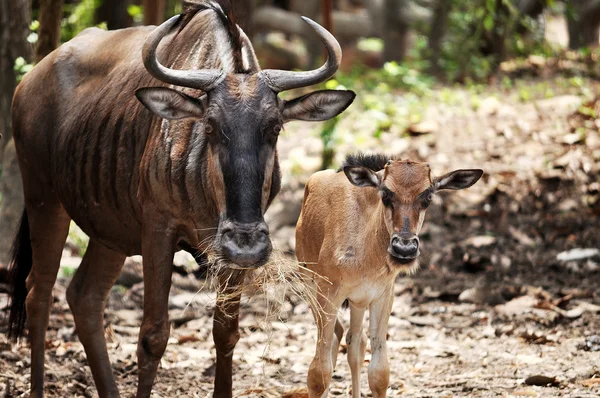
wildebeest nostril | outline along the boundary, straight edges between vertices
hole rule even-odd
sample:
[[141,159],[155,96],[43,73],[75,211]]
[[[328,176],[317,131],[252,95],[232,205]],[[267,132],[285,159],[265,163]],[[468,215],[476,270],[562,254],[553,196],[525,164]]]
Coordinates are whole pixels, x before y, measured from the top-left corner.
[[222,246],[223,254],[230,260],[240,266],[252,267],[256,267],[265,263],[269,256],[272,248],[269,236],[269,229],[265,223],[254,223],[252,224],[235,224],[230,227],[224,227],[222,231]]

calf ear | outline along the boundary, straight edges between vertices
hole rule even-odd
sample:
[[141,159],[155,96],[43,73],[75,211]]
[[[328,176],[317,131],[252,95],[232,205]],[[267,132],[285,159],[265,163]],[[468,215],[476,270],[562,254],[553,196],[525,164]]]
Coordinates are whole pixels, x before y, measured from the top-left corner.
[[172,120],[188,118],[201,118],[206,108],[206,95],[203,95],[199,100],[172,89],[161,87],[145,87],[137,90],[135,94],[139,101],[148,109],[161,118]]
[[360,187],[373,187],[378,188],[381,183],[378,175],[374,171],[370,169],[365,167],[355,166],[345,166],[343,170],[349,181],[354,185]]
[[458,190],[467,188],[475,184],[479,180],[483,173],[483,170],[477,169],[460,169],[446,174],[434,180],[434,186],[436,190],[441,190],[445,189],[454,190]]
[[345,90],[323,90],[314,92],[286,102],[284,106],[283,115],[284,122],[293,120],[314,121],[322,121],[330,119],[338,115],[346,109],[353,101],[356,95],[353,91]]

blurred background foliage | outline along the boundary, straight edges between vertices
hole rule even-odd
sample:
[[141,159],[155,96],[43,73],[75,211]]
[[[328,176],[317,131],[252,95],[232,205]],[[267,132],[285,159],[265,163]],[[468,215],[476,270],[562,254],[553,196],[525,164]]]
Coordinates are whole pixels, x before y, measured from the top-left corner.
[[[475,91],[483,84],[506,89],[514,87],[514,79],[557,72],[568,78],[597,77],[600,15],[600,1],[593,0],[290,0],[237,0],[230,3],[237,21],[250,36],[263,68],[302,69],[317,65],[322,55],[321,44],[300,20],[299,15],[306,15],[321,22],[336,35],[344,49],[344,62],[336,79],[327,83],[327,88],[347,88],[365,93],[359,97],[364,110],[373,110],[376,137],[396,122],[408,124],[419,122],[419,112],[410,107],[408,112],[398,109],[387,95],[399,91],[405,92],[407,104],[423,103],[437,84],[459,84]],[[30,6],[30,23],[25,45],[33,45],[36,49],[34,57],[24,47],[23,54],[13,59],[14,80],[18,81],[34,64],[59,43],[67,41],[86,28],[114,29],[145,24],[158,24],[183,9],[179,0],[23,0],[18,0],[22,7]],[[323,168],[331,165],[335,145],[334,134],[339,118],[323,124],[320,135],[323,145]],[[532,98],[531,89],[516,88],[522,101]],[[469,102],[477,108],[479,100],[474,96]],[[544,95],[552,96],[553,88],[545,88]]]

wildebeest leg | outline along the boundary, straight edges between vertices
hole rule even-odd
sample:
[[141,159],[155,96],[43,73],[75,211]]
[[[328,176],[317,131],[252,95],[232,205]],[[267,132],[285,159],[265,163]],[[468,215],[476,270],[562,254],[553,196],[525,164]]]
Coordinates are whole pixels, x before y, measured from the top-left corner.
[[318,398],[327,396],[330,383],[335,365],[332,360],[338,355],[333,355],[333,350],[338,348],[339,341],[335,333],[337,314],[341,302],[336,298],[334,294],[327,294],[326,290],[321,289],[317,299],[317,308],[313,311],[318,331],[318,336],[315,356],[309,368],[307,380],[308,392],[310,398]]
[[389,363],[387,355],[387,348],[386,341],[389,318],[393,301],[393,291],[391,287],[379,298],[370,304],[370,334],[372,358],[368,368],[368,379],[370,388],[374,398],[384,398],[389,384]]
[[166,348],[170,332],[168,314],[168,299],[171,282],[172,268],[175,245],[175,231],[166,227],[162,228],[160,223],[154,222],[154,225],[144,225],[142,236],[143,271],[144,287],[144,307],[142,324],[140,330],[137,350],[139,373],[137,393],[136,398],[145,398],[150,396],[159,363]]
[[32,248],[32,268],[26,282],[28,293],[26,300],[27,321],[31,346],[31,397],[36,398],[43,397],[45,337],[48,325],[50,308],[53,300],[52,291],[59,269],[62,252],[69,228],[70,219],[61,204],[46,198],[42,201],[36,202],[29,202],[26,191],[26,198]]
[[243,270],[229,270],[219,277],[219,281],[220,287],[215,310],[213,326],[213,338],[215,345],[217,357],[216,360],[216,371],[214,389],[214,397],[221,398],[228,398],[232,397],[232,361],[234,349],[239,339],[240,335],[238,326],[239,322],[239,311],[241,296],[240,287],[247,272]]
[[354,306],[351,304],[350,308],[351,314],[350,328],[346,337],[348,348],[348,362],[351,369],[352,379],[352,398],[360,398],[360,374],[366,351],[366,335],[363,330],[363,319],[366,308]]
[[120,272],[126,256],[124,254],[113,251],[91,239],[81,264],[74,276],[67,291],[67,300],[74,317],[78,336],[84,347],[96,386],[100,397],[119,397],[119,392],[113,374],[107,351],[106,342],[104,334],[103,319],[104,310],[108,294]]

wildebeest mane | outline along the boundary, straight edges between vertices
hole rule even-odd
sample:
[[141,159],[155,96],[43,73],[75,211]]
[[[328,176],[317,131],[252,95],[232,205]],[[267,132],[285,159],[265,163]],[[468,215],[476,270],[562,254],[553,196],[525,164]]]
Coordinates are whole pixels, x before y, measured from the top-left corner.
[[232,55],[235,73],[247,73],[243,65],[242,53],[243,41],[233,15],[231,6],[229,0],[205,0],[203,1],[183,0],[183,10],[181,14],[181,18],[179,24],[179,33],[187,26],[197,13],[206,10],[211,10],[215,12],[227,33],[232,50]]
[[348,155],[338,170],[338,172],[342,171],[346,166],[359,167],[365,167],[370,169],[374,171],[378,171],[383,169],[389,160],[395,160],[399,159],[395,156],[391,156],[383,154],[366,154],[359,152],[357,153]]

